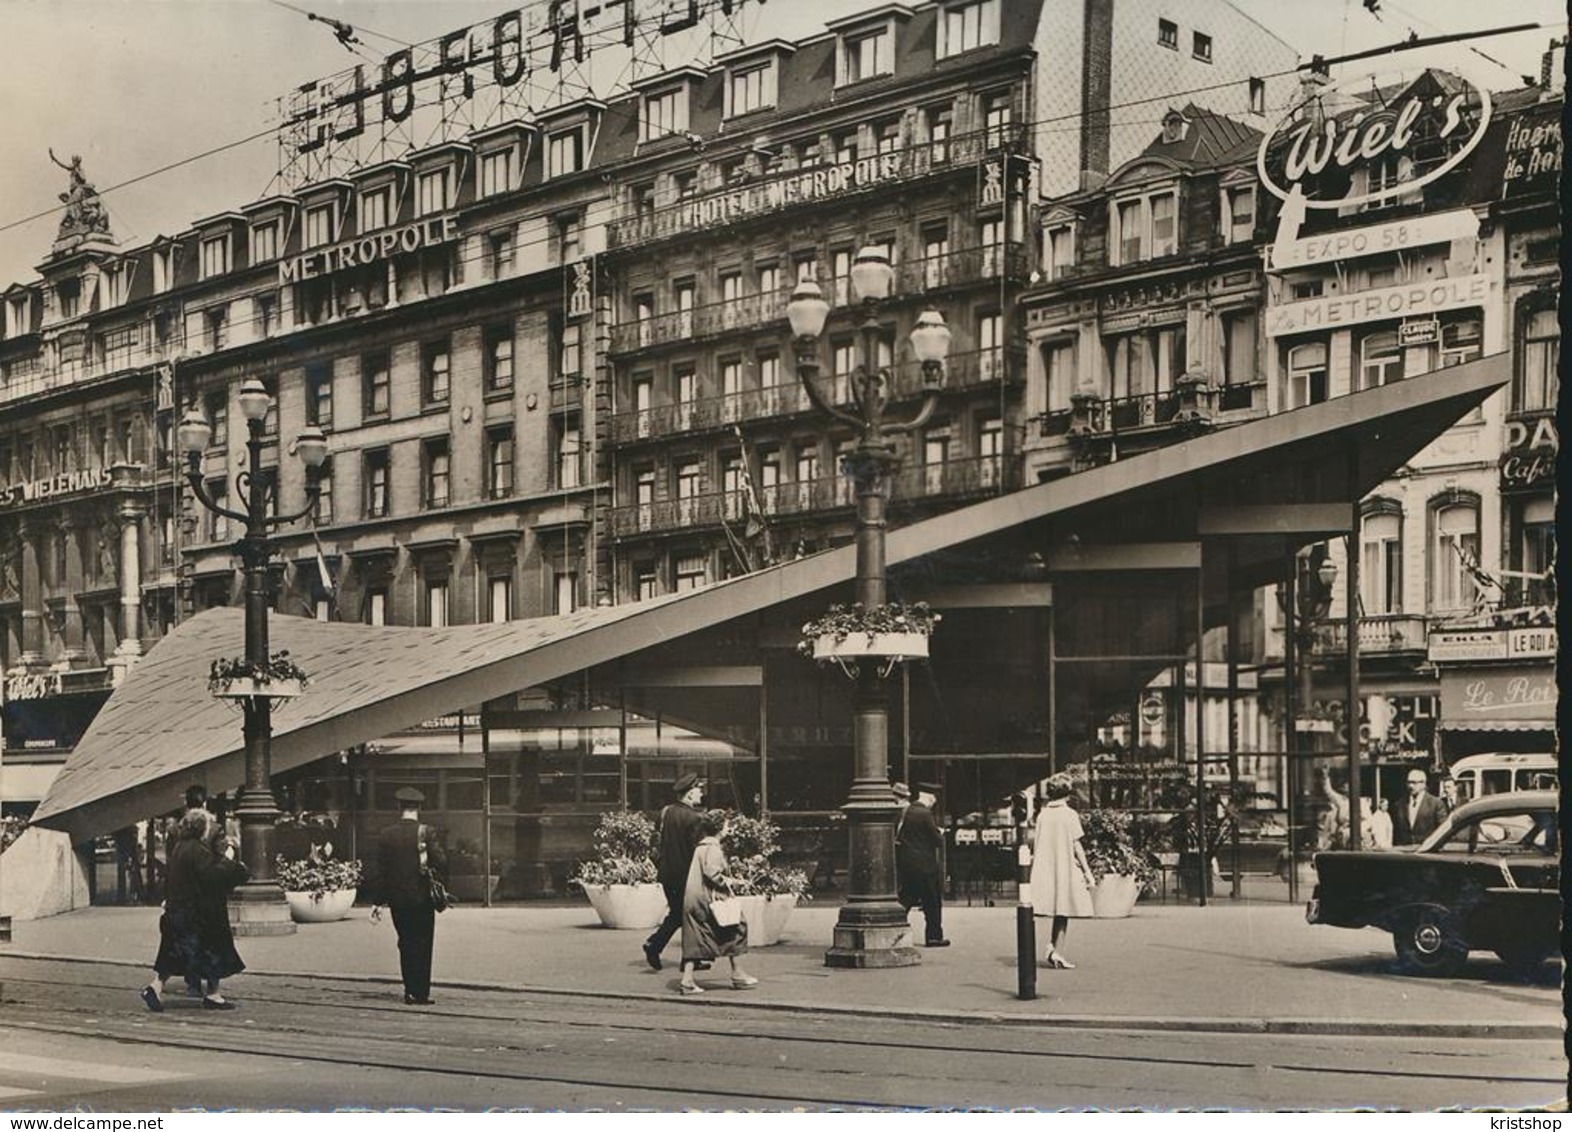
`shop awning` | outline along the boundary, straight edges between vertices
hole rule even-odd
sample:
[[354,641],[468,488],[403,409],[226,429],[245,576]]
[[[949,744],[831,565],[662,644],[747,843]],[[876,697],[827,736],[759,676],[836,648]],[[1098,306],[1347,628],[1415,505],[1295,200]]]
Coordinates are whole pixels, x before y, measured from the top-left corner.
[[[275,708],[272,764],[282,772],[339,750],[417,726],[421,722],[658,646],[717,624],[852,581],[856,551],[849,545],[707,587],[637,603],[521,622],[430,629],[367,626],[276,615],[269,621],[273,649],[287,649],[313,679],[304,694]],[[1506,382],[1510,372],[1506,354],[1219,431],[891,530],[886,555],[893,566],[1031,523],[1067,521],[1138,499],[1192,498],[1251,504],[1356,501]],[[78,841],[176,807],[186,785],[200,781],[212,792],[233,789],[244,780],[239,711],[207,694],[205,676],[213,659],[243,652],[243,611],[227,607],[207,611],[178,626],[132,669],[81,739],[33,818],[42,825],[68,831]]]
[[1444,731],[1534,731],[1555,729],[1558,701],[1558,688],[1554,664],[1546,663],[1527,665],[1465,666],[1442,668],[1440,682],[1440,710],[1437,726]]

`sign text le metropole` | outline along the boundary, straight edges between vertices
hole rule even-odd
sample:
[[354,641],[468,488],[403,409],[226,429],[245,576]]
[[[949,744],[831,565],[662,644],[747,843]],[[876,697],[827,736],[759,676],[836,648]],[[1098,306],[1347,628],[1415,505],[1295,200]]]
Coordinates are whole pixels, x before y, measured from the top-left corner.
[[1268,308],[1266,334],[1271,337],[1453,309],[1483,305],[1488,300],[1491,278],[1487,273],[1466,275],[1297,301]]

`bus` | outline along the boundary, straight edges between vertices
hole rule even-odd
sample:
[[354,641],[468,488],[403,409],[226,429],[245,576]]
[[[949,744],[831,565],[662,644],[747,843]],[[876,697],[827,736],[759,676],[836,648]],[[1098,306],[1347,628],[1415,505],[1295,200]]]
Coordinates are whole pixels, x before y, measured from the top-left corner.
[[1536,790],[1554,790],[1558,789],[1557,758],[1554,754],[1487,753],[1463,757],[1451,766],[1450,773],[1457,786],[1459,803],[1489,795],[1513,791]]

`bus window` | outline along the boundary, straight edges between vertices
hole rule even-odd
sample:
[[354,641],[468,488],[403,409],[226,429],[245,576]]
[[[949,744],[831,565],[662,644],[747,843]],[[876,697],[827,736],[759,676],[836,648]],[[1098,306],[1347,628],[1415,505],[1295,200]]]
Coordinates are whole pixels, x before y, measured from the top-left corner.
[[1553,790],[1557,788],[1557,777],[1554,771],[1522,769],[1517,772],[1517,790]]
[[1480,777],[1480,795],[1485,796],[1500,793],[1510,792],[1512,788],[1512,770],[1504,769],[1488,769],[1481,772]]

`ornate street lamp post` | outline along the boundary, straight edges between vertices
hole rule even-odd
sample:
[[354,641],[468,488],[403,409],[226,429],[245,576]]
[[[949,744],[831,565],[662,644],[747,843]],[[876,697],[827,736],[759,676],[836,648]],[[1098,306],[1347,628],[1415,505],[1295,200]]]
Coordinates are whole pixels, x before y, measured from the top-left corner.
[[[1298,843],[1294,833],[1299,815],[1308,811],[1308,806],[1302,797],[1300,762],[1316,750],[1311,731],[1300,731],[1300,717],[1308,717],[1313,700],[1313,654],[1316,638],[1316,626],[1329,612],[1338,571],[1324,544],[1316,544],[1307,555],[1295,557],[1295,574],[1292,596],[1286,583],[1279,583],[1276,594],[1278,603],[1288,622],[1288,631],[1293,634],[1300,683],[1296,708],[1287,720],[1291,805],[1301,813],[1289,813],[1289,870],[1290,900],[1297,900]],[[1353,847],[1358,848],[1359,828],[1359,785],[1356,772],[1349,783],[1350,827]],[[1356,706],[1348,726],[1358,729]]]
[[[267,530],[302,519],[314,509],[320,492],[320,471],[327,454],[327,441],[320,428],[308,427],[300,433],[293,448],[306,467],[307,505],[292,515],[268,516],[268,486],[261,462],[264,422],[273,402],[262,382],[251,378],[242,385],[238,399],[247,427],[248,466],[235,476],[236,495],[245,501],[243,512],[221,506],[207,491],[202,476],[202,456],[213,433],[210,424],[195,407],[183,415],[177,438],[187,456],[186,478],[196,498],[207,510],[243,524],[245,532],[236,547],[242,559],[245,578],[245,661],[252,671],[261,671],[269,661],[267,571],[272,549]],[[250,873],[250,880],[235,891],[236,933],[243,935],[289,934],[295,928],[274,873],[273,833],[278,810],[271,786],[271,697],[251,695],[240,700],[244,714],[245,780],[235,811],[241,826],[241,856]]]
[[[844,459],[844,469],[854,482],[857,499],[856,556],[856,600],[867,609],[886,604],[885,517],[889,476],[898,463],[891,437],[920,428],[934,412],[950,341],[950,331],[937,310],[924,311],[909,337],[923,370],[923,404],[910,420],[897,423],[884,419],[892,373],[878,365],[880,304],[891,296],[895,274],[884,251],[869,247],[858,252],[851,270],[851,286],[862,307],[859,367],[849,376],[854,411],[833,405],[818,388],[818,344],[830,309],[817,284],[809,279],[797,285],[788,306],[799,378],[815,408],[857,430],[857,447]],[[849,824],[848,898],[840,911],[825,965],[835,967],[896,967],[916,964],[920,957],[910,941],[906,912],[895,899],[894,829],[898,810],[888,779],[888,695],[877,665],[868,662],[858,667],[854,715],[854,778],[845,810]]]

